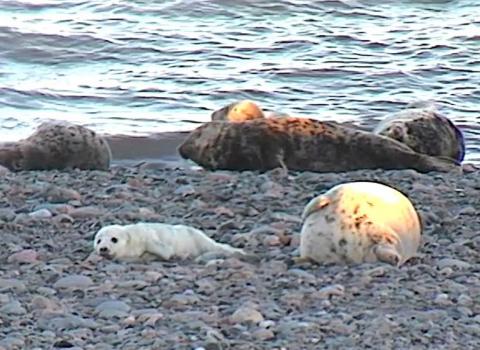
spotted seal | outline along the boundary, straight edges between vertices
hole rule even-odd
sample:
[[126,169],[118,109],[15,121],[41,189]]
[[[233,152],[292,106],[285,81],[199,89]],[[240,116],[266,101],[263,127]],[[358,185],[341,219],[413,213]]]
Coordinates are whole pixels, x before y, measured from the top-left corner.
[[211,121],[218,121],[241,122],[250,120],[266,118],[262,110],[256,103],[250,100],[243,100],[241,101],[234,102],[222,108],[215,111],[211,114]]
[[333,122],[327,122],[304,118],[283,117],[268,119],[259,119],[241,123],[227,123],[216,121],[206,123],[191,132],[177,150],[184,159],[189,159],[209,170],[255,170],[266,171],[280,166],[292,170],[323,172],[336,172],[363,169],[400,169],[411,168],[421,172],[438,171],[460,171],[460,167],[455,162],[445,159],[439,159],[415,152],[405,145],[390,138],[343,126]]
[[408,105],[406,109],[390,116],[381,121],[372,131],[376,134],[386,136],[394,139],[405,144],[417,152],[438,157],[448,157],[454,159],[459,162],[463,161],[465,154],[465,146],[463,134],[459,128],[448,118],[440,113],[432,101],[419,101]]
[[300,259],[311,260],[318,263],[356,263],[381,261],[397,266],[401,265],[416,255],[421,241],[422,228],[419,216],[410,200],[399,191],[389,186],[373,182],[350,182],[335,186],[323,194],[312,199],[304,208],[300,242]]
[[11,142],[0,144],[0,164],[13,171],[30,170],[47,170],[56,169],[60,170],[67,169],[76,168],[84,170],[108,170],[110,165],[111,157],[110,147],[106,141],[92,130],[82,126],[60,121],[49,121],[40,124],[33,134],[27,138],[16,142]]

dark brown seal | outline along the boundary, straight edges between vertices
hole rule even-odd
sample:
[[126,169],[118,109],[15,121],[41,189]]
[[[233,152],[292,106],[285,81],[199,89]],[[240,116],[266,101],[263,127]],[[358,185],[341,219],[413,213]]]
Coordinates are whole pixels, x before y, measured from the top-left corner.
[[179,148],[179,152],[182,157],[191,160],[208,169],[239,170],[257,170],[264,171],[281,166],[293,170],[324,172],[336,172],[363,169],[400,169],[411,168],[422,172],[459,170],[458,164],[446,159],[440,159],[417,153],[405,145],[392,139],[367,132],[341,126],[335,123],[302,118],[284,117],[286,118],[261,119],[240,123],[209,122],[192,131]]
[[250,120],[266,118],[262,110],[255,102],[248,100],[241,100],[243,101],[234,102],[220,109],[213,112],[211,116],[212,121],[217,121],[242,122]]
[[111,157],[111,153],[110,148],[107,142],[93,131],[82,126],[64,122],[55,121],[51,122],[45,122],[40,125],[32,135],[25,139],[19,141],[0,144],[0,164],[13,171],[30,170],[47,170],[56,169],[60,170],[76,168],[84,170],[108,170],[110,165]]
[[376,134],[383,135],[392,138],[405,144],[415,151],[437,157],[448,157],[454,159],[459,162],[463,161],[465,153],[465,146],[463,134],[459,128],[449,119],[440,113],[433,104],[429,103],[420,102],[409,105],[406,110],[396,113],[380,122],[373,132]]

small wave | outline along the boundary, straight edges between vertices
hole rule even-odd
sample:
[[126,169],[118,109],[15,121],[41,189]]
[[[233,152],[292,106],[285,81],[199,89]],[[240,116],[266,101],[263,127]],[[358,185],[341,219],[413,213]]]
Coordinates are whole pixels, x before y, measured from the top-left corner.
[[61,1],[5,0],[0,9],[0,95],[1,123],[12,125],[19,121],[18,130],[24,130],[24,124],[51,117],[79,122],[100,130],[114,130],[124,134],[153,131],[189,129],[208,119],[211,111],[237,99],[248,98],[256,100],[267,109],[326,119],[347,120],[358,125],[370,125],[389,113],[400,110],[404,104],[419,98],[432,99],[443,105],[454,121],[460,121],[466,133],[467,147],[474,157],[480,145],[478,105],[480,78],[477,42],[480,4],[471,0],[441,1],[410,0],[406,1],[342,0],[315,1],[299,0],[201,0],[129,1],[71,0]]

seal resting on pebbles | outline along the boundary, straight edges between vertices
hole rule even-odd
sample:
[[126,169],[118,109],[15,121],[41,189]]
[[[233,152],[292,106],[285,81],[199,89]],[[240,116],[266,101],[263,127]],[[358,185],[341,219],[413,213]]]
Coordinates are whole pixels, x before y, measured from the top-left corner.
[[235,248],[227,244],[218,243],[199,230],[185,225],[172,225],[160,223],[144,223],[140,223],[125,225],[112,225],[106,226],[100,229],[95,236],[94,243],[94,249],[96,253],[106,258],[122,260],[142,260],[150,254],[162,260],[169,260],[175,258],[181,259],[198,258],[206,254],[217,254],[227,256],[236,256],[247,255],[242,249]]
[[241,123],[227,123],[215,121],[206,123],[191,132],[178,149],[180,155],[210,170],[255,170],[266,171],[280,166],[293,170],[321,172],[334,172],[364,169],[402,169],[411,168],[421,172],[438,171],[446,172],[454,170],[460,171],[460,167],[452,160],[436,158],[415,152],[407,146],[390,138],[343,126],[333,122],[324,122],[306,118],[283,117],[268,119],[259,119]]
[[250,120],[266,118],[262,110],[256,103],[250,100],[241,100],[243,101],[234,102],[218,110],[214,111],[211,115],[211,120],[214,121],[242,122]]
[[465,153],[465,146],[463,134],[459,128],[449,119],[440,113],[432,102],[426,101],[420,101],[408,105],[406,110],[396,113],[380,122],[373,131],[376,134],[383,135],[399,141],[405,144],[415,151],[421,153],[439,157],[446,157],[451,158],[459,162],[463,161]]
[[54,121],[41,123],[34,133],[27,138],[16,142],[11,142],[0,144],[0,164],[13,171],[30,170],[50,170],[55,169],[59,170],[76,168],[84,170],[108,170],[110,165],[111,157],[111,153],[110,148],[107,142],[93,131],[82,126],[73,124],[67,122]]
[[371,182],[352,182],[338,185],[321,195],[311,200],[305,208],[302,217],[304,221],[301,232],[300,245],[300,259],[311,260],[318,263],[356,263],[380,261],[399,266],[416,255],[421,239],[421,225],[419,217],[413,205],[405,195],[393,188],[379,183]]

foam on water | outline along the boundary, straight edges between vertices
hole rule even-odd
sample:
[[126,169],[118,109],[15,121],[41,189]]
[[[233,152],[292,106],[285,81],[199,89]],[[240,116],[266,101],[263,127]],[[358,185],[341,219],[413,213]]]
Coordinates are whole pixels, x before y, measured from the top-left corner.
[[2,142],[27,136],[39,122],[45,119],[65,119],[85,125],[103,133],[139,135],[155,132],[189,130],[208,120],[211,111],[240,98],[252,98],[268,109],[325,120],[350,121],[371,127],[387,113],[398,111],[408,103],[420,99],[436,100],[443,112],[464,130],[467,143],[467,161],[480,162],[480,119],[478,104],[480,93],[480,3],[474,0],[393,1],[335,0],[324,1],[208,0],[200,1],[180,0],[66,1],[42,0],[5,0],[0,7],[0,118]]

